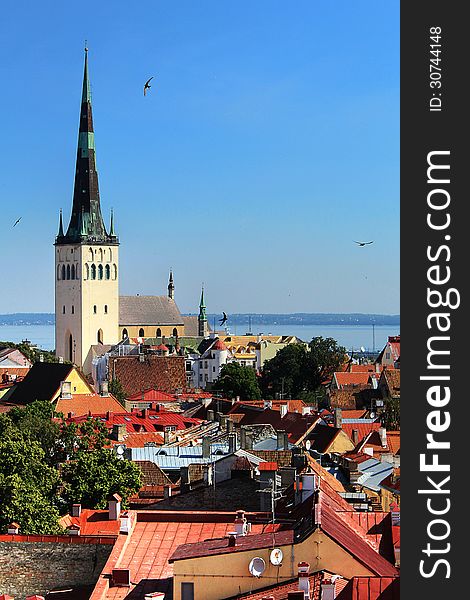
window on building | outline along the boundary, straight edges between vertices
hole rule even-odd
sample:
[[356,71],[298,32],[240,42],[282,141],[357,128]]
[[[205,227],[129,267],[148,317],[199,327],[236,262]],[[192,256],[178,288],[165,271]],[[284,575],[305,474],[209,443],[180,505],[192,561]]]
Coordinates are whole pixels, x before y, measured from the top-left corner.
[[139,331],[139,337],[143,337],[145,336],[145,332],[143,328],[140,328]]
[[113,279],[116,280],[117,278],[117,267],[114,263],[113,265]]
[[213,372],[215,372],[215,366],[213,366]]
[[90,276],[90,269],[88,264],[86,264],[85,267],[85,280],[88,280]]
[[181,585],[181,600],[194,600],[194,583],[190,582],[182,582]]
[[101,280],[103,279],[103,265],[100,264],[98,267],[98,279]]
[[176,328],[174,328],[173,331],[173,337],[177,337],[178,333]]
[[71,334],[69,335],[68,344],[68,357],[67,357],[70,362],[73,362],[73,339]]
[[93,308],[93,313],[96,314],[97,314],[97,307],[95,304]]
[[106,305],[104,305],[104,313],[107,314],[108,314],[108,306]]
[[103,333],[102,329],[99,329],[97,333],[97,340],[98,344],[103,344]]
[[60,280],[60,273],[61,269],[60,265],[58,265],[57,270],[57,280]]
[[73,264],[71,267],[71,279],[74,280],[75,280],[75,267]]
[[96,265],[92,263],[90,271],[91,273],[91,279],[94,280],[96,279]]
[[126,328],[124,328],[122,332],[122,338],[125,339],[128,337],[128,332]]
[[66,275],[66,279],[69,280],[70,280],[70,265],[67,265]]
[[204,368],[207,368],[208,367],[208,363],[209,362],[205,361],[204,366]]
[[71,308],[71,314],[74,314],[74,305],[72,305]]
[[64,304],[63,309],[63,314],[67,313],[66,312],[66,308]]
[[62,265],[62,280],[65,280],[66,278],[66,270],[65,265]]
[[162,332],[160,328],[157,328],[156,332],[156,336],[157,338],[162,336]]
[[110,265],[108,263],[105,268],[105,279],[108,280],[110,279],[111,273]]

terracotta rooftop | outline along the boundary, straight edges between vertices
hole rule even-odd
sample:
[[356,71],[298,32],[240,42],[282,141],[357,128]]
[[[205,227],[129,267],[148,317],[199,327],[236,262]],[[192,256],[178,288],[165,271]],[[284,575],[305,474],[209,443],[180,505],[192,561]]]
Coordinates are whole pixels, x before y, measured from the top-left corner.
[[[182,430],[200,424],[200,419],[190,418],[178,413],[162,410],[157,411],[148,409],[130,412],[124,412],[121,406],[121,412],[115,413],[104,413],[92,414],[91,416],[99,419],[104,422],[106,427],[110,429],[116,424],[125,424],[128,434],[134,433],[153,432],[163,431],[166,426],[175,426],[177,430]],[[67,419],[70,422],[79,423],[87,419],[90,415],[73,418]]]
[[116,412],[122,412],[126,410],[113,395],[103,396],[97,394],[73,394],[70,399],[58,398],[55,407],[56,412],[63,413],[65,417],[70,413],[74,416],[88,415],[90,411],[95,414],[106,413],[107,411]]
[[353,577],[350,581],[336,598],[338,600],[400,600],[400,581],[398,577]]
[[60,523],[62,527],[67,528],[71,526],[80,526],[80,536],[96,536],[100,537],[109,536],[118,537],[120,526],[120,520],[109,520],[109,515],[108,510],[104,510],[82,509],[80,517],[74,517],[68,514],[60,519]]
[[121,384],[126,395],[129,396],[140,393],[144,390],[155,389],[171,394],[178,390],[185,391],[186,387],[185,360],[184,356],[167,356],[145,355],[143,361],[137,356],[118,356],[109,361],[110,379],[117,378]]
[[127,400],[132,401],[160,402],[174,402],[176,397],[172,394],[169,394],[153,388],[151,388],[128,396]]

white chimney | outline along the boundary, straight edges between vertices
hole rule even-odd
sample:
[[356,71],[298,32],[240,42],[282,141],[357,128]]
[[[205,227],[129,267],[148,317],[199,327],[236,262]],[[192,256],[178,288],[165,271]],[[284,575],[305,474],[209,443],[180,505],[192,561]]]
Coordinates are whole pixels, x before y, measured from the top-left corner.
[[307,415],[311,414],[311,407],[309,406],[303,406],[302,409],[302,415]]
[[378,430],[378,431],[380,438],[382,447],[385,448],[387,447],[387,443],[386,428],[384,427],[380,427]]
[[288,404],[280,404],[280,415],[282,419],[287,413],[288,411]]
[[325,581],[321,583],[321,600],[335,600],[336,596],[336,588],[335,583],[330,580],[325,580]]
[[63,399],[70,399],[72,398],[71,387],[71,382],[66,381],[62,381],[60,384],[60,398]]
[[121,502],[122,498],[116,493],[108,497],[108,516],[109,520],[118,520],[120,516],[121,510]]
[[304,592],[304,599],[310,599],[310,584],[309,573],[310,567],[309,563],[305,562],[299,562],[298,565],[299,589]]
[[263,404],[263,408],[264,410],[273,408],[272,407],[272,401],[268,400],[264,400]]
[[247,533],[248,528],[247,525],[247,520],[245,517],[245,513],[243,510],[239,510],[238,512],[237,510],[236,518],[234,524],[234,531],[236,532],[237,536],[245,536]]

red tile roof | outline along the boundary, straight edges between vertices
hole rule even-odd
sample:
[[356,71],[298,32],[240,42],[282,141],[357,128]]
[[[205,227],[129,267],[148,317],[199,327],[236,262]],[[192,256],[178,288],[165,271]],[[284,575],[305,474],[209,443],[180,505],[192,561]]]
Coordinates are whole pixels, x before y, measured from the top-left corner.
[[115,357],[109,361],[110,379],[117,378],[121,384],[126,395],[140,394],[142,390],[155,389],[171,394],[178,390],[185,391],[186,387],[185,358],[181,356],[165,356],[145,355],[142,362],[138,356],[127,356]]
[[74,517],[70,515],[66,515],[60,519],[60,524],[65,528],[69,528],[71,525],[80,527],[80,536],[96,536],[100,537],[109,536],[118,537],[120,526],[120,520],[114,520],[110,521],[108,510],[104,510],[82,509],[80,517]]
[[343,421],[342,426],[343,430],[348,436],[352,441],[353,437],[353,430],[358,430],[358,443],[364,440],[364,438],[368,435],[373,431],[377,431],[381,427],[381,423],[377,422],[371,423],[344,423]]
[[400,600],[400,581],[398,577],[354,577],[335,599],[340,600]]
[[141,433],[131,433],[126,435],[123,442],[114,442],[114,445],[120,444],[124,444],[128,448],[143,448],[147,444],[153,444],[159,446],[164,445],[164,438],[161,433],[155,432],[143,432]]
[[66,416],[70,413],[74,416],[88,415],[90,411],[94,414],[106,413],[107,411],[116,412],[122,412],[126,410],[113,395],[103,396],[97,394],[73,394],[70,399],[66,399],[58,398],[55,407],[56,412],[62,413]]
[[[140,411],[113,413],[92,414],[91,416],[99,419],[103,421],[108,429],[112,429],[113,425],[118,424],[125,424],[128,434],[135,433],[154,432],[163,431],[166,426],[175,426],[177,430],[183,430],[201,423],[200,419],[191,418],[178,413],[162,410],[157,411],[148,409]],[[78,423],[82,422],[88,418],[88,416],[74,417],[66,421]]]
[[277,462],[263,462],[265,463],[260,463],[258,467],[259,471],[276,471],[278,470],[278,466]]
[[129,395],[127,400],[131,401],[162,402],[174,402],[176,397],[172,394],[169,394],[153,388],[144,391]]

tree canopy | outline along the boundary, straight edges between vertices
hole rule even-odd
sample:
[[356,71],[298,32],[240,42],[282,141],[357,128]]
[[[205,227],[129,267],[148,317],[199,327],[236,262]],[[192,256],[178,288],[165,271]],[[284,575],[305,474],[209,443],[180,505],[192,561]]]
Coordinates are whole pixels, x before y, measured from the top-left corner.
[[214,389],[222,392],[226,398],[231,398],[239,396],[241,400],[256,400],[261,399],[261,391],[258,382],[256,373],[254,369],[250,367],[242,366],[237,363],[234,362],[223,365],[219,377],[214,384]]
[[263,395],[267,398],[303,398],[316,393],[324,382],[330,378],[334,372],[340,369],[345,359],[346,349],[340,345],[332,338],[314,337],[309,344],[289,344],[282,349],[271,359],[264,364],[262,375],[262,383]]
[[127,498],[140,489],[141,472],[138,466],[130,461],[119,459],[106,447],[109,441],[108,434],[102,422],[96,419],[88,419],[80,424],[66,423],[62,415],[54,413],[49,402],[39,401],[22,408],[14,408],[6,414],[0,414],[0,533],[13,521],[20,523],[22,533],[56,533],[60,530],[58,520],[60,513],[67,511],[71,502],[77,502],[88,508],[105,508],[107,496],[116,492],[120,494],[125,505]]

